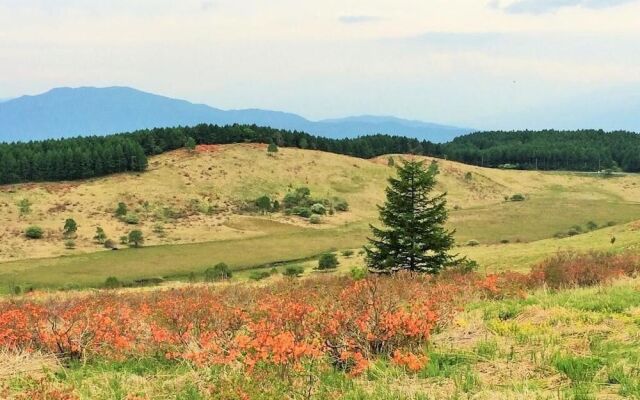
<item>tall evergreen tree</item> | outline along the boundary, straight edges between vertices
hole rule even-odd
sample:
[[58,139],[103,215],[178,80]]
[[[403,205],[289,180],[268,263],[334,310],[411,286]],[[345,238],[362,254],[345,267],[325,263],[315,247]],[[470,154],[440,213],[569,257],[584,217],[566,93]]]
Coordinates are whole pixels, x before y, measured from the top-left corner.
[[443,225],[447,219],[445,194],[432,195],[438,171],[437,164],[433,162],[427,169],[421,161],[407,161],[397,167],[397,177],[389,178],[389,185],[386,190],[386,201],[383,206],[379,206],[380,220],[384,225],[383,229],[371,226],[374,238],[369,239],[370,245],[365,248],[367,255],[367,263],[371,272],[390,273],[405,270],[435,274],[454,259],[448,252],[454,244],[453,232],[447,231]]

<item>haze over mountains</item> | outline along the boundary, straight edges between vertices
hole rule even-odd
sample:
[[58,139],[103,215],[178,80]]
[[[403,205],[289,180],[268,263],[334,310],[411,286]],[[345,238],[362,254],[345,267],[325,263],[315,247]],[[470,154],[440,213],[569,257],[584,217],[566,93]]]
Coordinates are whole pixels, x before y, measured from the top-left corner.
[[394,134],[425,139],[435,142],[446,142],[457,136],[470,132],[470,129],[391,117],[369,116],[358,116],[317,121],[311,121],[292,113],[257,109],[223,110],[208,106],[152,94],[125,87],[113,87],[103,88],[83,87],[79,88],[57,88],[37,96],[25,96],[0,102],[0,141],[24,141],[95,134],[102,135],[147,128],[194,125],[201,123],[212,123],[221,125],[237,123],[269,126],[274,128],[304,131],[313,134],[337,138],[379,133]]

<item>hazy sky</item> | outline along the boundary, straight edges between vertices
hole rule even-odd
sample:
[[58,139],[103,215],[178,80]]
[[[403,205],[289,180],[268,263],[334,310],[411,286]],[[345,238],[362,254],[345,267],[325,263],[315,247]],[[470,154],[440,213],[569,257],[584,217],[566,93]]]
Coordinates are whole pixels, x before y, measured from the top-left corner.
[[640,88],[640,1],[630,0],[294,0],[102,0],[0,0],[0,98],[39,93],[58,86],[100,86],[121,85],[225,108],[257,107],[295,112],[313,119],[359,114],[383,114],[477,127],[496,126],[496,116],[521,112],[548,104],[631,87]]

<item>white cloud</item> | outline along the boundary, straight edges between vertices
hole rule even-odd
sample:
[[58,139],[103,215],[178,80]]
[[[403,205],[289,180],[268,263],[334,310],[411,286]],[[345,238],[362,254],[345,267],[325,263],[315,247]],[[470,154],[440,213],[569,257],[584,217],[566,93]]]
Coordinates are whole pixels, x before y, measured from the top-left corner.
[[[571,7],[581,7],[591,9],[599,9],[613,7],[637,1],[638,0],[518,0],[504,7],[504,10],[509,13],[520,14],[518,13],[539,14],[550,13],[562,8]],[[493,0],[492,5],[496,6],[500,4]]]

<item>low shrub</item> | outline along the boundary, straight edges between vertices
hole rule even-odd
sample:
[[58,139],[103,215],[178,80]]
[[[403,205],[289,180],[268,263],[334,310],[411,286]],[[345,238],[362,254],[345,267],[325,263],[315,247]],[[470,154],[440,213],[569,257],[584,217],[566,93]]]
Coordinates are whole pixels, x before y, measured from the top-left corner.
[[292,214],[295,215],[305,218],[307,218],[311,217],[312,213],[309,207],[295,206],[291,211]]
[[249,279],[257,281],[265,279],[270,277],[271,275],[271,273],[267,271],[252,271],[249,276]]
[[540,285],[544,284],[551,288],[556,289],[579,286],[591,286],[609,281],[622,275],[633,275],[640,271],[640,256],[628,253],[618,254],[612,254],[601,252],[592,252],[584,254],[579,254],[567,252],[561,252],[540,263],[532,269],[531,276],[533,283]]
[[309,222],[312,224],[320,224],[322,221],[322,217],[321,219],[320,215],[314,214],[309,218]]
[[214,267],[206,269],[204,275],[204,280],[207,282],[212,282],[222,280],[230,279],[232,276],[232,272],[227,264],[223,263],[217,263]]
[[525,201],[526,198],[525,197],[523,194],[518,194],[520,193],[512,195],[509,199],[513,202]]
[[336,211],[345,212],[349,210],[349,205],[346,200],[339,198],[334,198],[333,203],[332,202],[333,207]]
[[111,276],[106,279],[103,286],[108,289],[114,289],[122,287],[122,283],[115,277]]
[[297,277],[301,276],[304,272],[304,267],[298,265],[294,265],[292,266],[287,266],[283,272],[282,272],[284,276],[289,277]]
[[138,215],[133,213],[130,213],[123,216],[122,216],[121,220],[127,224],[134,225],[140,224],[139,223],[139,217]]
[[322,270],[335,269],[339,265],[339,261],[334,253],[326,253],[321,255],[319,260],[318,263],[318,270]]
[[66,249],[75,249],[76,245],[75,241],[71,239],[69,239],[64,242],[64,244]]
[[311,205],[310,210],[313,214],[321,215],[325,215],[327,211],[324,205],[319,203],[314,203],[316,204]]
[[350,257],[354,255],[354,251],[352,250],[345,250],[341,252],[341,255],[344,257]]
[[474,239],[467,241],[467,246],[469,246],[474,247],[479,245],[480,244],[479,241],[478,241]]
[[356,280],[360,280],[365,279],[368,275],[368,271],[366,268],[362,267],[355,267],[350,270],[350,275],[352,279]]
[[43,229],[41,227],[37,226],[29,226],[25,231],[25,236],[30,239],[40,239],[43,237],[44,233]]

